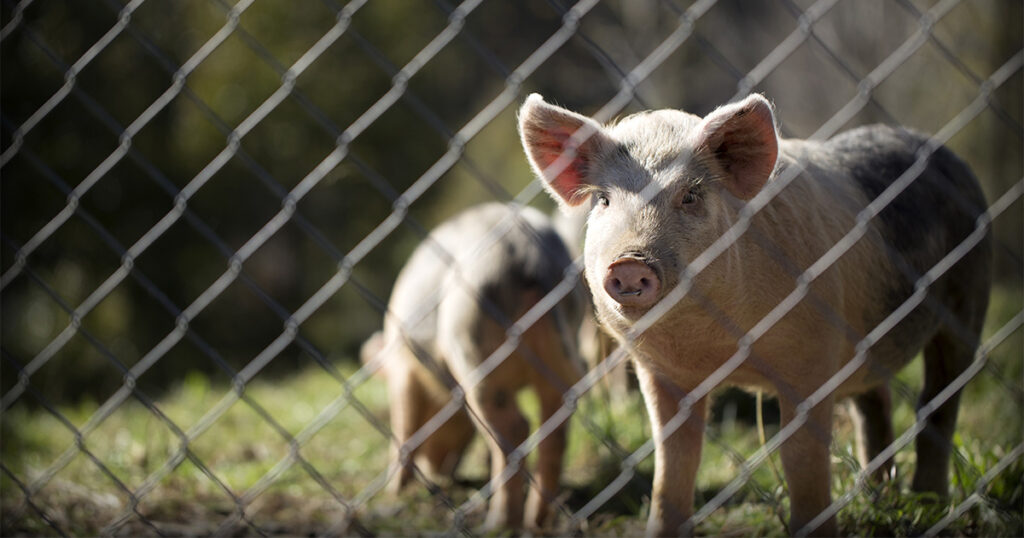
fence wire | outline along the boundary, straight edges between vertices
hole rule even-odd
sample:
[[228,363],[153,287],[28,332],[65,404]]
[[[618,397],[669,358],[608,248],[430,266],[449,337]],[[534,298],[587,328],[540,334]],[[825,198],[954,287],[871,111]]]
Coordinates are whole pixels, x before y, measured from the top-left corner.
[[[651,481],[643,470],[656,446],[690,419],[695,406],[745,363],[771,369],[771,362],[752,353],[754,344],[805,299],[856,348],[854,358],[807,398],[793,392],[779,396],[799,402],[793,417],[749,456],[709,431],[708,442],[723,448],[737,470],[703,501],[681,531],[692,531],[748,491],[766,505],[776,498],[753,479],[755,473],[853,373],[865,365],[869,349],[921,304],[934,311],[966,342],[970,334],[929,292],[929,286],[994,230],[1000,216],[1019,214],[1024,185],[1019,168],[985,186],[991,202],[971,234],[922,275],[889,246],[889,254],[915,292],[863,336],[813,292],[811,284],[867,234],[880,213],[920,176],[933,153],[946,144],[977,135],[982,115],[991,143],[1021,147],[1020,103],[999,97],[1019,90],[1024,61],[1018,28],[1011,30],[1009,51],[983,70],[947,24],[963,24],[964,9],[1008,9],[1004,4],[966,6],[958,0],[887,3],[914,22],[911,29],[875,60],[865,61],[841,37],[843,10],[860,9],[849,0],[781,1],[771,8],[772,23],[790,30],[761,39],[765,46],[722,47],[722,20],[743,10],[721,1],[627,3],[592,0],[539,2],[528,10],[541,13],[548,26],[527,32],[539,40],[517,60],[490,38],[493,0],[424,3],[416,14],[434,22],[415,28],[415,41],[391,26],[408,54],[395,53],[367,20],[397,24],[396,6],[379,0],[325,1],[322,6],[333,21],[303,49],[283,48],[257,16],[261,2],[209,0],[201,9],[218,14],[203,21],[209,36],[186,55],[144,17],[154,2],[103,0],[106,27],[93,18],[88,47],[72,58],[45,2],[5,2],[0,41],[18,65],[35,58],[62,79],[29,99],[5,76],[0,165],[4,198],[18,200],[27,169],[64,198],[46,200],[28,233],[18,221],[25,211],[5,203],[0,290],[4,297],[3,388],[3,528],[24,532],[9,514],[27,506],[48,533],[76,534],[47,488],[64,487],[57,477],[82,455],[120,499],[113,516],[94,527],[99,534],[176,534],[177,529],[216,535],[293,533],[261,518],[262,499],[297,469],[333,501],[330,518],[313,533],[374,535],[387,499],[384,491],[416,451],[447,422],[463,412],[483,423],[466,396],[523,346],[523,335],[572,296],[583,278],[581,255],[546,295],[514,318],[502,321],[499,309],[477,293],[476,299],[505,330],[505,341],[461,379],[443,378],[450,400],[407,439],[398,438],[377,408],[356,395],[387,369],[385,354],[350,369],[310,326],[345,292],[360,297],[361,311],[346,307],[333,323],[368,317],[400,325],[410,341],[414,325],[436,312],[442,296],[424,302],[414,318],[397,319],[371,266],[388,256],[403,225],[449,263],[491,247],[524,221],[524,207],[544,203],[540,182],[507,182],[499,162],[474,149],[497,130],[516,131],[508,117],[530,88],[560,89],[595,85],[588,104],[601,123],[637,109],[689,106],[660,96],[672,87],[672,64],[688,53],[710,63],[728,78],[720,104],[773,88],[773,78],[802,78],[796,84],[813,85],[817,73],[785,67],[812,53],[855,87],[852,97],[828,96],[834,109],[791,124],[780,104],[780,132],[823,141],[868,115],[892,125],[917,119],[878,95],[891,79],[920,76],[922,57],[953,71],[971,86],[969,101],[946,108],[910,167],[856,216],[856,225],[806,269],[797,267],[775,243],[749,226],[753,218],[803,172],[803,163],[785,169],[742,209],[730,228],[680,272],[678,285],[633,325],[625,340],[570,385],[548,378],[563,394],[563,404],[515,447],[484,426],[477,429],[505,445],[508,466],[463,494],[453,493],[413,463],[414,483],[451,517],[439,529],[475,536],[477,519],[497,490],[516,475],[541,486],[525,464],[543,442],[571,421],[620,463],[606,480],[588,485],[586,498],[549,497],[565,530],[601,533],[602,513],[615,499],[639,490],[650,496]],[[601,414],[615,403],[599,395],[601,381],[630,361],[634,344],[684,298],[697,298],[736,338],[737,352],[678,402],[678,413],[640,446],[627,446],[603,425]],[[743,236],[752,236],[793,278],[794,290],[746,332],[726,309],[694,287],[694,280]],[[926,418],[986,371],[1019,409],[1024,393],[1020,379],[1005,379],[991,359],[993,351],[1020,333],[1024,312],[1017,303],[1008,317],[988,320],[994,331],[978,348],[971,366],[929,401],[922,402],[909,427],[852,479],[824,512],[795,534],[810,532],[873,487],[869,477],[924,431]],[[194,448],[200,437],[224,427],[226,415],[241,404],[287,448],[241,487]],[[453,252],[432,240],[422,206],[441,200],[461,173],[485,198],[509,203],[514,212],[464,251]],[[257,376],[291,356],[306,357],[332,382],[336,395],[295,433],[251,391]],[[134,400],[174,437],[174,450],[139,478],[126,479],[97,448],[102,426]],[[342,484],[309,455],[311,444],[346,413],[354,413],[358,435],[380,441],[398,455],[360,484]],[[230,389],[201,415],[182,423],[144,379],[163,374],[183,342],[194,348],[210,376],[228,380]],[[226,112],[199,81],[228,47],[241,47],[276,78],[263,99],[244,114]],[[75,419],[40,377],[85,350],[96,354],[121,377],[87,416]],[[249,291],[278,324],[266,345],[242,360],[203,319],[238,286]],[[180,169],[168,170],[175,154],[154,156],[147,135],[188,104],[224,144],[182,182]],[[125,47],[132,47],[169,82],[138,113],[128,115],[94,85],[103,64]],[[148,510],[145,502],[189,461],[229,505],[205,521],[171,521]],[[115,218],[94,204],[100,189],[128,162],[142,172],[131,181],[150,184],[164,197],[146,210],[161,216],[127,245]],[[204,193],[238,170],[254,178],[276,204],[271,216],[257,215],[242,238],[200,208]],[[253,271],[259,256],[292,228],[326,259],[305,278],[302,297],[282,297]],[[163,321],[145,329],[157,342],[133,358],[117,348],[114,334],[94,328],[100,306],[131,286],[150,302]],[[53,276],[70,230],[81,226],[119,261],[82,300],[70,299]],[[283,116],[312,122],[325,151],[294,179],[265,164],[258,138]],[[325,221],[308,208],[313,200],[357,175],[387,204],[383,211],[366,214],[367,230],[353,241],[339,241],[334,229],[345,220]],[[143,258],[173,265],[162,245],[184,227],[217,257],[217,268],[184,300]],[[381,79],[358,107],[339,112],[317,89],[319,66],[336,58],[350,66],[368,64]],[[398,178],[372,148],[381,141],[411,136],[389,118],[404,106],[425,127],[423,145],[438,148],[425,168]],[[101,158],[79,177],[51,145],[52,124],[95,121],[114,142]],[[480,62],[491,93],[475,91],[454,115],[423,79],[438,64],[450,69],[456,46],[468,52],[457,61]],[[1020,473],[1024,442],[1008,446],[942,518],[920,531],[932,537],[947,530],[985,499],[990,484],[1008,473]],[[74,439],[54,457],[23,464],[26,448],[9,416],[26,408],[54,418]],[[18,343],[14,319],[27,315],[15,306],[28,291],[42,294],[47,305],[69,321],[36,348]],[[1015,234],[995,235],[997,254],[1010,265],[1009,287],[1019,294],[1021,261]],[[559,80],[563,57],[593,61],[599,80]],[[419,348],[417,360],[444,378],[444,359]],[[269,24],[285,32],[308,34],[311,29],[281,18]],[[663,11],[648,33],[629,18]],[[571,164],[566,154],[548,167],[555,172]],[[661,190],[653,182],[640,196],[652,200]],[[580,144],[595,133],[582,129],[572,136]],[[929,82],[939,94],[945,81],[938,74]],[[542,360],[527,351],[530,364],[542,371]],[[914,392],[894,378],[896,394]],[[341,462],[357,455],[337,452]]]

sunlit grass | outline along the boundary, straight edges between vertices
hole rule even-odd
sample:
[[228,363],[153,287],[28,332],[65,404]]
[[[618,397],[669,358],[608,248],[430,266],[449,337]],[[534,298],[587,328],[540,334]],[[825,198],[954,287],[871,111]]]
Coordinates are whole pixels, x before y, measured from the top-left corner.
[[[356,533],[366,529],[385,534],[440,532],[451,527],[452,507],[462,506],[487,480],[487,452],[479,439],[471,446],[456,482],[433,493],[415,487],[395,499],[382,489],[389,461],[386,390],[382,379],[374,376],[355,388],[356,405],[346,400],[343,383],[317,366],[283,378],[256,378],[239,397],[230,386],[211,383],[207,375],[191,373],[153,404],[166,419],[132,398],[83,438],[79,452],[73,429],[81,429],[100,406],[94,401],[57,409],[71,427],[41,406],[15,405],[2,416],[2,534],[54,534],[47,519],[64,532],[86,536],[108,531],[155,534],[140,515],[164,532],[188,534],[245,531],[253,524],[269,534]],[[912,442],[897,453],[898,480],[883,486],[867,482],[839,514],[840,529],[852,535],[919,535],[977,491],[981,500],[945,530],[951,535],[1021,535],[1024,467],[1019,459],[984,486],[980,478],[1022,441],[1021,331],[993,351],[990,365],[965,389],[956,439],[951,498],[946,502],[909,494],[909,484],[915,463]],[[563,486],[561,524],[619,477],[629,478],[583,525],[586,534],[625,535],[641,534],[648,507],[653,455],[641,460],[635,468],[623,468],[621,459],[644,446],[650,431],[641,397],[635,392],[611,402],[597,390],[583,398],[572,420]],[[713,535],[786,535],[783,519],[789,510],[786,490],[768,464],[757,467],[749,483],[697,527],[699,533]],[[755,428],[746,421],[723,420],[710,423],[698,480],[698,506],[707,502],[739,475],[742,464],[761,446]],[[855,486],[858,474],[851,426],[840,408],[833,448],[833,497],[838,498]],[[919,359],[898,375],[894,389],[897,436],[913,424],[916,393],[922,383]],[[999,293],[992,300],[986,338],[1022,309],[1019,291]],[[31,485],[50,469],[56,472],[27,501],[19,484]],[[525,393],[520,400],[535,427],[538,420],[536,399]],[[350,378],[357,366],[343,360],[337,365],[343,377]],[[465,519],[469,529],[481,521],[479,509]],[[207,414],[223,405],[227,409],[211,423]],[[768,424],[768,437],[777,432],[778,424]],[[193,437],[183,446],[181,434]]]

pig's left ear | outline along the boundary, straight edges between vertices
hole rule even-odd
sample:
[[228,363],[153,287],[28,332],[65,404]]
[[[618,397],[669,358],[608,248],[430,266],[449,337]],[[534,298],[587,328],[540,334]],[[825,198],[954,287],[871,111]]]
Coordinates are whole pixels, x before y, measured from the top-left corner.
[[720,107],[703,119],[697,145],[697,152],[713,159],[725,174],[724,185],[733,195],[742,200],[749,200],[759,192],[774,170],[778,154],[778,141],[771,104],[763,96],[753,93],[742,101]]
[[523,146],[534,172],[544,180],[544,186],[563,207],[576,206],[587,200],[592,183],[590,175],[594,162],[606,150],[610,143],[601,125],[592,119],[545,102],[539,94],[532,94],[526,99],[519,112],[519,129]]

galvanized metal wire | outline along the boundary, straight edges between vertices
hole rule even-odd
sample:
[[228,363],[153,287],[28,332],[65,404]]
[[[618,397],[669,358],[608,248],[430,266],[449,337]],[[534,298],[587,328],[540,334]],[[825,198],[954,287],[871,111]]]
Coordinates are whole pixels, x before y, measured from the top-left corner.
[[[491,169],[466,154],[466,146],[499,116],[520,101],[531,78],[570,43],[576,43],[598,63],[615,90],[592,116],[608,122],[632,106],[657,107],[638,90],[686,44],[694,44],[735,80],[735,101],[758,88],[795,54],[813,43],[856,87],[856,93],[808,137],[818,141],[831,137],[869,105],[895,123],[900,116],[877,99],[877,89],[931,42],[941,58],[975,86],[975,96],[967,105],[949,112],[949,118],[918,152],[914,164],[857,215],[855,226],[805,271],[792,270],[796,289],[748,331],[737,333],[738,351],[679,402],[679,411],[659,435],[668,437],[690,417],[694,404],[710,394],[751,357],[751,347],[802,300],[815,300],[810,285],[866,234],[873,220],[920,175],[930,156],[988,110],[1020,143],[1024,133],[1019,117],[992,97],[1024,69],[1024,50],[1018,51],[991,73],[977,73],[935,29],[961,2],[941,0],[924,12],[909,0],[898,2],[918,25],[908,38],[867,73],[860,72],[820,35],[819,24],[844,0],[817,0],[805,9],[792,0],[781,2],[798,25],[750,68],[739,67],[700,32],[705,15],[717,7],[717,0],[698,0],[683,8],[674,0],[661,2],[675,17],[673,29],[629,68],[616,58],[615,51],[584,27],[590,12],[604,7],[599,0],[580,0],[570,6],[556,0],[547,2],[560,22],[546,40],[513,68],[467,28],[467,21],[487,0],[435,1],[446,23],[413,57],[398,67],[352,21],[371,0],[353,0],[343,6],[327,1],[336,21],[288,66],[276,59],[274,51],[246,29],[241,17],[255,2],[210,2],[224,14],[218,29],[179,66],[132,18],[146,1],[105,1],[117,20],[70,65],[61,60],[44,31],[31,23],[32,0],[11,4],[9,18],[0,28],[0,43],[22,34],[62,73],[64,82],[26,117],[2,116],[6,145],[0,153],[0,171],[21,160],[65,196],[59,210],[28,238],[0,234],[13,259],[0,277],[0,293],[26,279],[69,317],[68,325],[31,357],[18,357],[1,345],[3,359],[19,376],[0,399],[2,412],[29,398],[62,424],[75,440],[33,477],[0,461],[0,470],[20,492],[21,501],[57,534],[68,533],[50,515],[40,492],[79,455],[83,455],[128,502],[101,532],[115,535],[135,522],[158,536],[166,531],[140,509],[140,503],[188,460],[231,502],[232,510],[208,529],[211,534],[270,533],[253,518],[253,504],[295,467],[321,487],[336,504],[339,518],[325,533],[374,533],[359,518],[398,471],[398,461],[382,469],[354,495],[344,494],[302,451],[343,410],[354,409],[370,435],[398,444],[389,426],[354,394],[382,367],[378,359],[346,375],[300,329],[346,286],[364,298],[375,316],[388,317],[386,302],[359,279],[353,272],[402,225],[410,226],[422,239],[429,230],[411,215],[410,207],[438,185],[459,164],[495,199],[523,208],[543,192],[537,180],[512,193]],[[455,500],[417,468],[414,477],[453,516],[449,533],[473,535],[469,520],[503,483],[519,472],[534,480],[522,464],[541,442],[578,413],[579,403],[607,374],[630,359],[631,345],[680,301],[698,294],[693,280],[750,230],[751,219],[801,173],[802,165],[788,168],[740,211],[739,220],[681,272],[679,284],[634,325],[625,342],[564,391],[563,406],[509,453],[509,466],[462,501]],[[970,235],[925,274],[906,274],[916,292],[866,335],[849,335],[857,356],[797,407],[797,414],[748,459],[726,446],[740,470],[717,494],[703,503],[681,531],[691,530],[752,484],[753,472],[807,421],[809,410],[832,397],[842,382],[863,365],[870,347],[923,302],[943,314],[943,307],[929,301],[927,287],[981,241],[999,215],[1021,204],[1023,178],[996,195]],[[244,491],[235,491],[191,446],[239,402],[254,412],[288,446],[286,454]],[[137,381],[183,340],[190,342],[230,380],[232,389],[187,428],[175,423]],[[226,145],[181,188],[132,143],[137,135],[176,100],[187,100],[219,131]],[[290,346],[295,346],[337,383],[340,394],[294,435],[245,388]],[[388,88],[344,128],[298,87],[297,80],[345,37],[390,80]],[[372,229],[348,250],[337,247],[318,223],[304,215],[299,206],[341,163],[353,164],[392,207]],[[177,450],[137,485],[126,484],[88,445],[102,424],[134,398],[177,438]],[[116,40],[129,39],[169,76],[171,84],[139,114],[123,126],[78,80]],[[231,38],[236,38],[280,79],[276,89],[233,127],[189,85],[189,77]],[[447,146],[435,162],[402,190],[359,155],[354,143],[398,103],[405,103]],[[79,427],[34,386],[35,376],[79,336],[121,374],[120,387]],[[496,96],[474,109],[460,127],[454,130],[409,83],[458,39],[502,82]],[[292,311],[248,274],[244,264],[290,223],[330,258],[334,271]],[[280,334],[237,370],[192,323],[235,282],[247,287],[281,322]],[[241,142],[285,103],[295,104],[331,141],[332,149],[289,190]],[[170,209],[131,245],[124,245],[81,201],[125,159],[137,165],[170,202]],[[240,163],[280,204],[280,208],[236,249],[189,205],[232,161]],[[82,323],[109,295],[130,281],[138,285],[173,322],[173,328],[130,366]],[[81,219],[121,263],[77,305],[68,303],[36,266],[38,252],[74,219]],[[216,250],[226,268],[186,306],[178,305],[135,262],[180,222]],[[72,99],[117,139],[117,146],[81,180],[66,179],[28,136]],[[552,290],[518,319],[504,321],[507,339],[460,384],[451,382],[451,400],[400,447],[405,458],[452,416],[469,408],[465,396],[519,347],[523,333],[574,291],[583,275],[581,258]],[[1022,328],[1024,310],[1007,321],[978,350],[970,368],[919,410],[912,426],[900,434],[808,528],[789,530],[806,533],[848,505],[868,483],[868,476],[921,433],[928,415],[986,369],[991,351]],[[580,507],[551,498],[571,529],[579,529],[630,483],[651,487],[637,472],[661,439],[651,439],[631,452],[603,433],[590,417],[582,416],[578,423],[621,460],[621,472]],[[925,533],[936,536],[981,500],[986,486],[1024,455],[1024,444],[1018,444],[976,482],[976,490]],[[483,251],[518,222],[502,221],[468,251]],[[570,164],[569,154],[548,167],[555,171]],[[846,322],[825,306],[822,313],[840,325]],[[434,244],[440,255],[454,260],[457,255]],[[573,136],[581,142],[594,133],[583,129]],[[1014,257],[1020,254],[1010,246],[996,245]],[[423,304],[422,317],[438,306]],[[437,362],[424,350],[421,362]],[[641,194],[650,198],[658,194],[653,187]],[[758,238],[770,251],[774,240]]]

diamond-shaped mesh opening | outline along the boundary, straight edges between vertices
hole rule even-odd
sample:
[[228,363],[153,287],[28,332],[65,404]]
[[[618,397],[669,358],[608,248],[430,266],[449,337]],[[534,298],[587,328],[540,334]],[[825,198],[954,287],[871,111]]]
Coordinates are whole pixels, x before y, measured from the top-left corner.
[[[163,72],[159,64],[152,62],[137,40],[129,34],[122,32],[78,75],[75,82],[78,89],[93,98],[100,109],[110,114],[112,119],[122,125],[128,125],[148,108],[167,88],[169,79]],[[126,65],[139,65],[145,67],[129,70],[122,69]],[[125,91],[121,88],[131,88],[131,91]],[[147,82],[141,84],[140,80]]]
[[[919,49],[902,67],[878,87],[878,99],[890,109],[905,117],[922,118],[919,125],[912,125],[912,127],[933,132],[939,129],[955,115],[944,111],[950,109],[959,109],[966,105],[977,95],[978,85],[956,69],[955,66],[944,60],[943,54],[934,45],[926,44]],[[913,97],[928,92],[929,88],[925,87],[916,92],[896,97],[889,95],[890,88],[905,87],[918,84],[925,70],[940,76],[943,81],[943,90],[941,98],[925,99]],[[948,108],[944,109],[939,105],[944,102],[949,103]],[[901,119],[906,122],[911,120]]]
[[[318,376],[320,380],[300,379],[302,383],[314,383],[323,387],[293,407],[291,420],[301,423],[304,430],[320,427],[301,448],[301,455],[313,468],[317,469],[344,498],[351,499],[359,494],[360,484],[365,484],[373,480],[388,463],[390,444],[381,432],[375,431],[375,426],[380,425],[386,428],[388,423],[386,393],[382,380],[377,378],[368,381],[355,392],[363,409],[341,403],[342,388],[331,379],[326,384],[323,376]],[[355,461],[339,461],[332,455],[341,448],[362,455]],[[361,465],[355,462],[362,460],[374,461],[375,465]]]
[[[55,527],[68,534],[97,534],[104,520],[116,514],[128,502],[125,493],[112,485],[113,481],[83,453],[75,456],[46,484],[35,492],[30,501],[44,511],[49,522],[41,519],[35,510],[18,508],[9,512],[5,510],[5,528],[13,532],[29,529],[42,529],[45,524],[51,533]],[[100,484],[104,484],[104,490],[98,491],[83,484]]]
[[[265,64],[237,34],[233,34],[190,75],[188,84],[201,100],[205,102],[230,125],[236,126],[279,86],[280,78],[271,67]],[[232,84],[227,82],[241,79],[244,75],[245,84]]]
[[179,443],[174,431],[156,415],[147,411],[138,400],[130,399],[116,409],[101,423],[89,433],[83,444],[109,472],[131,490],[136,490],[146,477],[161,467],[167,459],[173,455]]
[[200,433],[190,442],[190,449],[212,474],[218,477],[229,490],[235,493],[243,491],[255,483],[258,478],[287,452],[287,445],[267,422],[261,420],[261,425],[254,430],[239,428],[239,421],[260,416],[243,402],[237,401],[226,408],[218,407],[218,411],[224,412],[214,418],[213,427],[237,430],[238,442],[229,447],[225,447],[212,436],[209,429]]
[[[146,3],[138,7],[132,14],[132,22],[126,29],[126,33],[138,41],[140,48],[150,55],[159,54],[160,60],[151,59],[147,62],[165,70],[172,64],[176,66],[185,62],[202,35],[208,35],[211,30],[215,31],[211,25],[223,23],[223,9],[215,3],[192,0],[186,0],[173,8],[157,3]],[[104,7],[115,13],[120,7],[116,2],[105,2]],[[165,82],[170,83],[169,73]]]
[[[283,329],[283,324],[271,309],[263,304],[259,296],[241,282],[235,281],[226,288],[193,322],[195,330],[207,340],[210,345],[219,350],[232,350],[231,354],[221,351],[225,363],[233,370],[239,371],[266,346],[272,342]],[[221,316],[230,316],[230,312],[247,312],[247,318],[228,321]],[[225,334],[225,328],[231,331]]]
[[[327,3],[316,3],[303,6],[263,5],[255,5],[241,16],[239,35],[244,35],[248,46],[254,50],[266,50],[262,43],[274,43],[274,48],[270,56],[278,65],[289,66],[296,61],[326,33],[336,22],[336,11]],[[297,33],[284,31],[288,28],[297,26],[307,28],[308,32]]]
[[352,17],[352,23],[357,32],[373,43],[387,43],[390,52],[385,57],[394,64],[403,65],[411,60],[446,27],[446,14],[430,2],[417,2],[416,10],[417,16],[422,18],[421,24],[416,25],[401,32],[394,32],[394,24],[401,19],[402,14],[386,5],[369,3],[360,7],[359,11]]
[[86,214],[95,220],[96,225],[82,226],[98,235],[109,236],[104,238],[109,252],[117,253],[115,245],[119,246],[119,250],[125,250],[142,237],[164,216],[171,206],[171,197],[160,183],[148,178],[146,169],[131,160],[124,160],[113,167],[110,172],[83,197],[79,206],[84,219]]
[[144,353],[158,344],[163,337],[174,328],[174,316],[165,310],[165,307],[134,279],[128,279],[112,291],[82,322],[83,334],[88,333],[95,335],[120,334],[125,336],[97,342],[93,347],[105,355],[109,353],[127,367],[133,366]]
[[[41,119],[35,128],[24,137],[25,146],[34,151],[61,177],[73,187],[80,185],[87,176],[102,164],[118,144],[117,134],[112,132],[104,125],[103,120],[92,114],[83,102],[73,96],[69,96],[57,103],[52,112]],[[86,151],[81,147],[83,139],[90,141],[89,147],[96,151]],[[70,121],[69,117],[75,117],[76,121]],[[55,143],[49,143],[52,135]],[[67,153],[56,153],[68,149]]]
[[[65,82],[64,64],[60,63],[53,55],[47,55],[49,49],[40,47],[33,34],[21,38],[22,32],[16,31],[10,41],[18,40],[16,45],[6,45],[0,55],[9,66],[5,68],[7,75],[2,83],[4,94],[12,97],[12,102],[5,110],[5,117],[11,122],[10,129],[16,128],[15,122],[20,123],[43,105]],[[39,85],[39,89],[29,90],[25,85],[12,83],[12,79],[31,80]],[[10,132],[5,128],[2,135],[5,144],[11,144]]]
[[[190,460],[186,459],[179,464],[141,499],[136,512],[122,511],[118,518],[117,535],[150,534],[153,526],[165,533],[197,534],[210,533],[216,530],[215,522],[234,512],[235,505],[218,484],[212,480]],[[180,518],[181,514],[187,514],[188,518]]]
[[[147,281],[153,283],[154,293],[164,296],[169,304],[164,308],[171,320],[177,314],[170,311],[171,304],[177,310],[183,309],[200,295],[207,286],[223,273],[230,253],[222,240],[215,240],[201,231],[211,231],[211,225],[193,213],[177,221],[135,260],[136,271],[133,275],[144,276]],[[173,259],[167,260],[162,256],[162,252],[174,252]],[[163,217],[170,208],[170,203],[160,208],[164,211]],[[189,279],[182,279],[180,275],[190,275]]]
[[[16,254],[22,243],[13,238],[29,238],[48,222],[53,214],[58,213],[66,204],[66,194],[70,189],[67,184],[51,173],[53,169],[37,167],[38,159],[34,154],[29,158],[17,158],[10,163],[11,176],[7,178],[8,184],[12,186],[10,193],[5,195],[2,204],[3,211],[2,224],[5,230],[10,234],[0,250],[0,257],[4,270],[9,270],[16,259]],[[23,211],[28,208],[36,209],[36,211]]]
[[[251,174],[261,176],[261,182],[271,185],[273,190],[279,192],[278,196],[283,198],[283,193],[293,188],[304,178],[308,171],[314,169],[335,147],[334,138],[325,132],[315,119],[309,115],[305,109],[292,98],[282,103],[254,129],[252,135],[243,140],[241,148],[254,163],[246,166],[252,168]],[[304,139],[309,143],[303,144]]]
[[344,511],[335,499],[323,489],[322,485],[297,466],[284,472],[279,479],[249,505],[248,512],[253,523],[268,533],[289,533],[298,531],[304,534],[324,533],[340,519],[344,517]]

